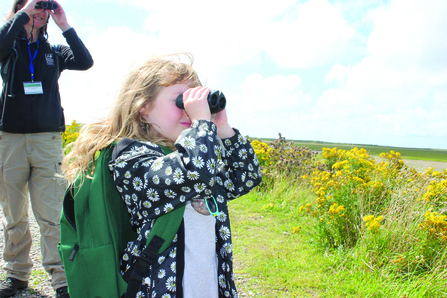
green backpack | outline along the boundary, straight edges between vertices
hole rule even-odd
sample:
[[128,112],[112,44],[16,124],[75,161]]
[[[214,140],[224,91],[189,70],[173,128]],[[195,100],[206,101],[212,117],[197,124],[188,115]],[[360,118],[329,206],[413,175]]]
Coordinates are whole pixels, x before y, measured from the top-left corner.
[[142,280],[146,269],[155,259],[157,255],[165,250],[172,241],[180,226],[184,212],[184,205],[157,219],[149,235],[146,248],[135,265],[128,284],[123,278],[120,271],[119,260],[128,242],[137,239],[137,233],[131,229],[130,218],[126,206],[116,188],[108,167],[114,145],[101,150],[99,157],[96,160],[96,166],[93,179],[85,177],[80,187],[81,178],[77,179],[67,190],[64,199],[60,225],[61,239],[58,248],[65,270],[69,293],[72,298],[92,298],[96,297],[113,298],[123,297],[127,289],[126,297],[134,297]]

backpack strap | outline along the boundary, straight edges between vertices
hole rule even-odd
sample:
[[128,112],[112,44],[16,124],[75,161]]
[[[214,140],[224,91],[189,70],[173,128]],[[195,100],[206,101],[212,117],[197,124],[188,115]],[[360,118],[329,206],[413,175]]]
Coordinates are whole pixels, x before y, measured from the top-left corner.
[[59,64],[60,64],[59,60],[59,56],[62,57],[62,54],[58,49],[57,45],[53,45],[52,48],[54,53],[54,57],[56,70],[57,76],[60,77],[61,71],[60,73],[60,68]]
[[147,240],[146,246],[140,255],[133,268],[132,272],[128,281],[128,287],[124,298],[133,298],[135,297],[149,266],[153,264],[159,254],[166,250],[172,242],[180,227],[183,217],[185,209],[185,204],[183,204],[172,211],[160,217],[156,220]]
[[[6,96],[4,100],[8,97],[14,98],[15,96],[12,92],[15,73],[15,66],[18,59],[18,52],[16,49],[17,39],[15,39],[14,42],[12,49],[12,52],[8,58],[6,62],[2,63],[1,68],[1,75],[4,81],[4,82],[9,81],[9,93],[6,89]],[[8,72],[10,72],[9,77],[8,76]],[[9,65],[12,64],[11,66]]]
[[111,160],[115,160],[121,153],[124,150],[130,145],[136,141],[128,138],[123,138],[123,139],[116,143],[115,146],[114,151],[113,149]]

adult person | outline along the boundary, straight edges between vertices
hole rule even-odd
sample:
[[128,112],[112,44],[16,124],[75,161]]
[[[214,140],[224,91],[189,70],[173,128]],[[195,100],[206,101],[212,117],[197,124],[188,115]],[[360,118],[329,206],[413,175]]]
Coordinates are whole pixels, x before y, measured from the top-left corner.
[[[51,283],[56,292],[56,298],[69,297],[64,270],[56,248],[60,238],[59,223],[63,194],[67,184],[55,174],[60,173],[60,166],[63,156],[61,134],[65,129],[65,121],[60,99],[58,80],[60,74],[64,69],[87,70],[93,65],[93,59],[73,28],[69,24],[64,10],[58,2],[53,1],[58,7],[47,6],[52,3],[46,0],[44,6],[54,10],[36,8],[37,0],[14,0],[12,8],[0,30],[0,57],[3,85],[0,101],[0,202],[4,215],[4,251],[3,251],[5,278],[0,284],[0,297],[9,297],[14,295],[18,289],[26,288],[33,264],[29,255],[32,239],[29,228],[28,211],[28,191],[33,211],[40,228],[41,237],[42,265],[51,276]],[[62,31],[68,45],[53,46],[48,42],[47,25],[50,17]]]

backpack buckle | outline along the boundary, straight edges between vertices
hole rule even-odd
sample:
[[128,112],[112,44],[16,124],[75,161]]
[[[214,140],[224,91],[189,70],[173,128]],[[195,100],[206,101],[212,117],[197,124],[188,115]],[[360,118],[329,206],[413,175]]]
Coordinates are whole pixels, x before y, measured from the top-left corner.
[[159,250],[163,244],[165,240],[160,237],[156,235],[155,235],[140,255],[139,260],[139,265],[143,267],[147,267],[152,264],[153,264],[157,256]]

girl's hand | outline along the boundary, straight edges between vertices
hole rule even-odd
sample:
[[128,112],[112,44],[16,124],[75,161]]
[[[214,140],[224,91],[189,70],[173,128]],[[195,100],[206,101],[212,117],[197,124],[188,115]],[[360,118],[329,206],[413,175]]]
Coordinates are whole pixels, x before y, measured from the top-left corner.
[[207,99],[210,89],[206,87],[202,87],[198,86],[200,87],[191,88],[183,93],[183,102],[185,110],[189,117],[192,122],[199,119],[207,120],[211,120],[211,114],[208,103]]
[[58,9],[54,10],[54,12],[50,10],[48,10],[49,13],[58,27],[64,32],[67,30],[71,28],[71,27],[68,23],[65,12],[62,7],[58,2],[53,0],[57,5],[58,3]]
[[226,109],[223,110],[211,116],[211,121],[212,121],[216,124],[218,132],[219,137],[222,139],[228,138],[233,136],[234,134],[235,136],[235,132],[232,128],[228,123],[227,112],[226,114]]

